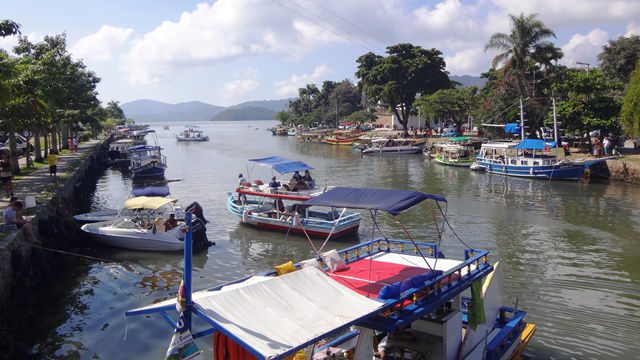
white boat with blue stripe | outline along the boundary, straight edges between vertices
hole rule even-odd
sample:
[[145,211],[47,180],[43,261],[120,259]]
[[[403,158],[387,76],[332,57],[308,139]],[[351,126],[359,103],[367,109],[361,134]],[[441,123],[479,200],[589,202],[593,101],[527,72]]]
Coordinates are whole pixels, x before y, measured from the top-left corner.
[[564,149],[558,148],[556,142],[536,139],[526,139],[519,142],[497,142],[482,144],[480,152],[476,159],[476,163],[472,168],[494,174],[530,178],[538,178],[554,180],[577,180],[585,176],[585,170],[595,163],[604,161],[603,159],[583,160],[571,160],[561,157]]

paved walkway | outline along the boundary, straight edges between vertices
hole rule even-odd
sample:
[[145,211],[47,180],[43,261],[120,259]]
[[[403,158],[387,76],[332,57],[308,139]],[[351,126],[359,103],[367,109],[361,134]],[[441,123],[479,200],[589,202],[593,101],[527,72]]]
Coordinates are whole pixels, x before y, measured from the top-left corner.
[[[51,188],[54,183],[49,176],[49,166],[45,159],[44,165],[40,168],[25,176],[21,176],[21,178],[13,180],[13,185],[14,195],[23,201],[28,196],[36,196],[43,191]],[[62,186],[65,180],[71,176],[64,176],[71,164],[76,164],[91,153],[93,150],[102,140],[93,139],[85,142],[80,143],[76,152],[59,155],[57,164],[58,186]],[[9,198],[4,198],[4,190],[0,187],[0,209],[4,209],[8,204]]]

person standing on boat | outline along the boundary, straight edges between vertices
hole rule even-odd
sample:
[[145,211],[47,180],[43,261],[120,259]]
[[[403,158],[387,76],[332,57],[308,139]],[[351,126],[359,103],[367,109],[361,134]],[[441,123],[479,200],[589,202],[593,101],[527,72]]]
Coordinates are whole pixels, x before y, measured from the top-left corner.
[[281,186],[280,181],[279,183],[274,175],[272,178],[272,180],[269,184],[269,187],[274,190],[276,190]]
[[243,175],[241,172],[238,177],[239,179],[239,186],[244,186],[244,183],[248,182],[247,181],[243,176]]

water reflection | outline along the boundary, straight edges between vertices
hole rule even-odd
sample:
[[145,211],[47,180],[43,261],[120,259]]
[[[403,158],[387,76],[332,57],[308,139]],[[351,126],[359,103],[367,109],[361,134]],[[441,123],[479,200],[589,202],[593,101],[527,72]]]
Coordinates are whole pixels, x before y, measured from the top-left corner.
[[[154,125],[169,165],[166,174],[172,194],[184,204],[197,200],[203,206],[205,216],[212,222],[207,226],[208,237],[218,245],[194,256],[194,286],[200,290],[249,273],[261,272],[286,261],[314,256],[313,248],[304,237],[261,231],[240,224],[226,209],[226,192],[235,186],[238,172],[246,171],[246,159],[276,155],[302,160],[315,167],[314,176],[321,183],[389,188],[408,188],[447,196],[450,221],[456,232],[471,246],[490,250],[492,259],[501,261],[505,271],[505,304],[526,309],[539,329],[526,353],[529,358],[635,358],[640,348],[640,269],[637,265],[640,251],[640,189],[630,185],[535,181],[484,174],[438,165],[422,156],[379,156],[365,157],[349,148],[312,143],[299,144],[291,137],[276,137],[254,127],[267,128],[267,123],[217,122],[200,125],[211,138],[209,143],[177,143],[171,131]],[[50,331],[36,346],[41,357],[122,358],[122,353],[133,354],[142,359],[162,358],[171,332],[160,320],[129,319],[127,341],[123,343],[125,310],[175,296],[182,271],[181,254],[152,254],[89,246],[87,254],[105,259],[106,263],[92,263],[88,269],[71,275],[73,281],[61,307],[50,309]],[[99,182],[93,200],[93,208],[119,208],[129,195],[132,185],[131,176],[118,170],[108,170]],[[438,237],[431,218],[440,219],[437,207],[422,206],[398,217],[417,241],[436,241]],[[328,242],[326,249],[345,247],[371,238],[372,222],[364,213],[357,239]],[[405,237],[395,218],[380,214],[379,224],[385,237]],[[464,247],[447,228],[443,234],[445,255],[460,256]],[[200,346],[210,350],[210,341],[202,341]],[[323,240],[313,239],[314,246],[319,247]],[[256,176],[265,177],[270,174],[263,172]],[[173,130],[181,124],[169,124]]]

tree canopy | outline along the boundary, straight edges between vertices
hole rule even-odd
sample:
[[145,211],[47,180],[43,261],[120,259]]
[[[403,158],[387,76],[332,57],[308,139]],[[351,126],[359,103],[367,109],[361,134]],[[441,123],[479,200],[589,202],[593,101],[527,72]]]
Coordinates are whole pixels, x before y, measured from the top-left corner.
[[382,56],[371,53],[364,54],[357,59],[358,67],[355,75],[360,81],[359,85],[369,99],[378,104],[389,107],[398,119],[406,134],[410,114],[414,112],[413,105],[416,98],[419,94],[428,95],[442,89],[450,88],[452,84],[445,69],[446,65],[441,52],[436,49],[426,49],[406,43],[387,47],[387,56]]
[[562,52],[546,39],[557,37],[555,33],[545,25],[542,21],[538,20],[536,14],[514,16],[510,14],[511,30],[510,34],[502,33],[494,33],[485,46],[485,51],[494,50],[499,52],[492,61],[492,67],[504,66],[506,72],[513,74],[520,96],[524,97],[531,92],[529,90],[531,86],[527,79],[528,69],[532,62],[538,63],[542,65],[550,66],[552,62],[562,57]]
[[422,115],[435,119],[439,119],[454,122],[457,132],[461,133],[461,127],[468,119],[477,106],[478,100],[477,94],[479,90],[474,86],[466,88],[462,88],[446,89],[440,90],[430,95],[423,95],[417,99],[415,104],[420,110]]
[[564,82],[554,85],[554,89],[561,98],[557,103],[557,113],[567,131],[577,132],[601,129],[611,133],[619,130],[618,117],[620,113],[621,104],[611,93],[622,85],[621,84],[608,82],[602,70],[594,69],[588,73],[583,71],[575,70],[568,72],[568,77]]
[[621,113],[621,123],[624,131],[627,135],[639,137],[640,135],[640,61],[637,61],[636,67],[631,77],[631,81],[627,89],[623,102]]
[[604,46],[602,52],[597,56],[600,63],[600,67],[609,78],[625,83],[629,82],[631,75],[635,68],[637,62],[640,57],[640,36],[636,35],[626,37],[622,36],[615,40],[611,40]]

